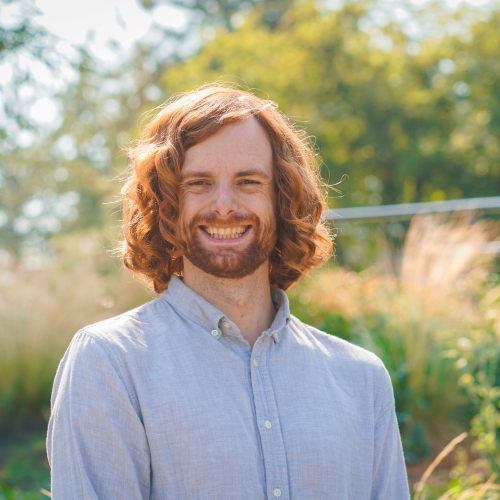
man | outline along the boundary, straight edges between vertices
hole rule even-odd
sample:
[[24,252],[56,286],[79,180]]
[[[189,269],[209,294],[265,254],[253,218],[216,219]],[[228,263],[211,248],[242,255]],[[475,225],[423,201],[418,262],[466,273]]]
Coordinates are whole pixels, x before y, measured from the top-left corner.
[[76,335],[59,367],[54,387],[47,449],[52,470],[52,492],[54,500],[187,499],[401,500],[409,498],[408,489],[390,379],[380,360],[369,352],[306,325],[291,316],[285,291],[313,268],[327,261],[333,245],[320,217],[325,205],[318,183],[313,149],[272,103],[231,87],[209,85],[169,102],[155,115],[130,153],[130,172],[123,193],[124,235],[123,262],[128,269],[146,278],[162,297],[120,316],[85,328]]

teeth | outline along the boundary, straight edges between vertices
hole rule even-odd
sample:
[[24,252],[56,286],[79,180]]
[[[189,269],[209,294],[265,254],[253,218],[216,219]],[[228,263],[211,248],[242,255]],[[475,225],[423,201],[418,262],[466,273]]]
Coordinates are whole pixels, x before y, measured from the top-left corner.
[[214,227],[209,226],[204,229],[209,235],[217,239],[232,239],[240,237],[246,230],[246,226],[238,226],[230,228],[226,228]]

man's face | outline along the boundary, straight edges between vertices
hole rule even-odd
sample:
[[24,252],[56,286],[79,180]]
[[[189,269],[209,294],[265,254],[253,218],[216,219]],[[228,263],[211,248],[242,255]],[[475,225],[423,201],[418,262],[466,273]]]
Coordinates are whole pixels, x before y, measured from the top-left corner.
[[212,275],[222,278],[241,278],[253,272],[268,261],[276,242],[275,192],[274,187],[272,150],[266,133],[254,117],[222,127],[216,134],[187,150],[182,171],[180,195],[181,235],[187,246],[185,257],[196,267]]

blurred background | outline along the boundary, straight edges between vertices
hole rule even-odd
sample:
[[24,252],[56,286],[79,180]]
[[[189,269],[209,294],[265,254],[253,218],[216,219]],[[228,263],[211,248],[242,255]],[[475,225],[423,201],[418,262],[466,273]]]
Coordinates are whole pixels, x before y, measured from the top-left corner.
[[[51,495],[44,441],[54,372],[72,336],[82,326],[123,312],[155,297],[123,270],[112,249],[120,238],[119,192],[126,159],[123,148],[135,139],[147,112],[178,92],[194,89],[205,82],[226,81],[249,87],[258,95],[272,100],[315,140],[322,160],[321,171],[328,188],[331,225],[336,237],[336,257],[289,293],[294,314],[307,322],[377,353],[386,364],[394,385],[398,418],[414,498],[500,498],[500,203],[500,1],[418,0],[89,0],[81,3],[56,0],[0,0],[0,499],[43,499]],[[464,210],[464,199],[479,198],[474,210]]]

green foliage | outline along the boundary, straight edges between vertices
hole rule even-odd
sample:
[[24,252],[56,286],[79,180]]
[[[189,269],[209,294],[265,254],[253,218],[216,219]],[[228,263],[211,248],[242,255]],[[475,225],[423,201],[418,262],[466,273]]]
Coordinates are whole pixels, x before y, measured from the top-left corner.
[[291,310],[295,316],[305,323],[315,327],[322,331],[338,337],[348,341],[352,341],[352,322],[348,320],[345,316],[338,312],[327,308],[310,305],[310,297],[307,292],[301,287],[294,290],[289,294]]
[[[165,97],[161,89],[153,84],[159,77],[162,67],[156,64],[142,46],[138,46],[128,60],[118,67],[104,68],[82,48],[77,55],[77,60],[74,64],[77,78],[64,92],[54,96],[61,108],[60,125],[56,130],[36,130],[34,144],[24,147],[16,142],[15,137],[0,137],[0,188],[2,192],[0,199],[0,247],[17,256],[23,256],[31,251],[46,253],[48,249],[47,243],[55,234],[92,228],[104,230],[109,224],[110,211],[120,211],[113,204],[119,196],[120,184],[117,179],[126,168],[126,155],[123,150],[137,134],[137,122],[140,115],[158,104]],[[24,122],[18,117],[16,129],[26,132]],[[41,96],[39,87],[35,89],[36,98]],[[26,44],[36,42],[28,37]]]
[[55,79],[62,68],[68,62],[62,54],[53,48],[58,41],[56,37],[34,21],[34,17],[39,13],[32,0],[2,0],[2,8],[9,12],[4,20],[0,21],[0,62],[4,75],[0,84],[0,93],[2,97],[0,104],[1,115],[0,122],[0,146],[5,140],[14,137],[20,128],[33,130],[33,125],[27,115],[27,109],[38,97],[37,92],[29,92],[28,89],[34,89],[43,90],[43,85],[36,81],[32,71],[33,66],[48,73]]
[[[230,30],[240,23],[242,13],[246,13],[257,5],[264,9],[263,21],[270,26],[275,26],[281,15],[286,11],[290,4],[289,0],[252,0],[244,1],[222,0],[191,0],[187,2],[183,0],[171,0],[167,3],[171,5],[184,10],[188,9],[191,16],[190,22],[194,25],[221,25]],[[140,0],[143,7],[147,9],[151,9],[160,5],[164,5],[164,3],[158,0]]]
[[494,12],[489,19],[474,24],[469,36],[441,34],[418,43],[407,38],[399,24],[391,23],[381,28],[369,24],[370,2],[348,2],[338,11],[321,10],[314,1],[294,2],[273,30],[262,22],[262,13],[258,8],[248,15],[242,27],[232,31],[219,30],[214,40],[205,44],[198,55],[166,70],[163,84],[169,94],[190,89],[207,81],[231,80],[249,87],[279,103],[281,109],[315,136],[324,161],[323,175],[332,182],[337,182],[346,173],[350,179],[340,186],[348,195],[341,205],[360,205],[496,195],[500,172],[496,160],[500,151],[497,139],[500,116],[497,81],[500,75],[500,67],[495,56],[500,49],[500,13]]
[[472,419],[471,426],[473,435],[478,437],[475,448],[481,453],[487,456],[493,465],[493,469],[498,471],[500,466],[499,462],[500,456],[500,386],[490,387],[476,384],[469,387],[469,389],[480,401],[477,415]]
[[475,415],[471,422],[471,433],[478,438],[474,448],[480,453],[488,458],[494,472],[500,473],[500,290],[498,274],[493,274],[494,278],[484,285],[485,291],[480,297],[481,315],[481,321],[475,325],[470,337],[470,342],[463,343],[459,346],[458,355],[463,360],[463,374],[460,381],[467,392],[475,408]]
[[48,498],[40,489],[50,491],[50,472],[45,449],[45,433],[30,433],[21,438],[14,441],[0,441],[0,500],[44,500]]

